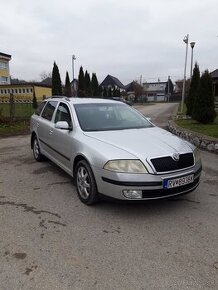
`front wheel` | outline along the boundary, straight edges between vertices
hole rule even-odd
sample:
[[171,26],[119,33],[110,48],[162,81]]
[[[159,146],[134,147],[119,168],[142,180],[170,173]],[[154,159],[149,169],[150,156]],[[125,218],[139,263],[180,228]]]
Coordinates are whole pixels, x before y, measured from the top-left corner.
[[41,154],[40,149],[39,143],[37,138],[38,137],[34,136],[33,143],[33,155],[35,159],[35,160],[39,162],[44,160],[44,155]]
[[78,163],[75,170],[75,180],[77,192],[79,197],[82,202],[88,205],[95,204],[98,200],[98,195],[96,183],[92,170],[88,163],[84,160],[82,160],[78,162]]

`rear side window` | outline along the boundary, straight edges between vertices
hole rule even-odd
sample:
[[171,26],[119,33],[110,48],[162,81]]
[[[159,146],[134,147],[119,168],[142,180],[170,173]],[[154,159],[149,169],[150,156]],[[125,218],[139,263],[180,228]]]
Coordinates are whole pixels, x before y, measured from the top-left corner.
[[57,102],[53,101],[49,101],[49,103],[48,101],[43,111],[41,116],[46,119],[50,121],[51,121],[56,107],[57,106]]
[[40,115],[42,111],[46,104],[46,102],[41,102],[43,103],[40,103],[36,110],[35,114],[38,115]]

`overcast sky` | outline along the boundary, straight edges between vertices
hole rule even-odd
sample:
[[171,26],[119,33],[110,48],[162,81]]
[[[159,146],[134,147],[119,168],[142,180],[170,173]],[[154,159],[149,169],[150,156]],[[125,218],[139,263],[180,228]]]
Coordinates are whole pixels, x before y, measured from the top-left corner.
[[[9,0],[1,2],[0,31],[0,52],[11,54],[10,68],[12,77],[28,80],[40,80],[40,73],[52,71],[54,59],[59,68],[63,83],[67,69],[72,78],[72,54],[76,54],[75,69],[76,78],[81,65],[91,73],[95,72],[100,82],[108,74],[115,76],[125,84],[133,80],[139,80],[141,74],[143,82],[148,81],[166,80],[169,75],[175,80],[183,77],[185,57],[185,44],[183,40],[184,36],[189,33],[191,41],[195,41],[196,45],[194,49],[194,60],[199,63],[201,72],[208,68],[210,72],[218,68],[218,22],[217,18],[218,0],[137,0],[133,1],[127,0],[122,1],[116,0],[39,0],[35,1],[25,0]],[[191,49],[189,49],[187,68],[187,75],[190,76],[190,63]]]

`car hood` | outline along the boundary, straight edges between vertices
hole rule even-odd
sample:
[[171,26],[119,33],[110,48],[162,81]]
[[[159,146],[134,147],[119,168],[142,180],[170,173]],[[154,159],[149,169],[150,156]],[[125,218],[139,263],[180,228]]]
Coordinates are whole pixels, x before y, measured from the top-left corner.
[[175,152],[184,153],[188,152],[192,152],[192,150],[188,143],[167,131],[157,127],[151,127],[153,128],[133,129],[109,131],[87,132],[83,133],[87,136],[111,145],[120,149],[122,149],[132,154],[136,157],[142,159],[171,154]]

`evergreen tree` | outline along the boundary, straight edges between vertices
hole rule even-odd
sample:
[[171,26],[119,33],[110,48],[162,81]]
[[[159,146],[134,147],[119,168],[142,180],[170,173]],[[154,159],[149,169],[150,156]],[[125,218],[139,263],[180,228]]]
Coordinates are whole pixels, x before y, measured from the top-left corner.
[[15,111],[15,104],[14,95],[11,93],[10,92],[9,105],[10,120],[10,122],[13,122],[14,121]]
[[107,90],[105,86],[103,89],[103,98],[107,98],[108,96]]
[[61,80],[58,67],[56,63],[54,61],[54,64],[52,72],[52,95],[60,95],[61,97],[62,93],[62,89]]
[[78,96],[81,97],[85,97],[85,80],[83,68],[81,65],[79,72],[78,81]]
[[101,99],[103,96],[103,88],[100,86],[98,86],[99,96]]
[[32,105],[33,109],[37,109],[38,106],[36,97],[35,92],[33,89],[33,94]]
[[187,111],[187,115],[194,117],[193,116],[193,108],[195,104],[197,101],[199,91],[200,79],[200,74],[199,67],[197,63],[195,63],[195,67],[194,68],[192,77],[190,85],[189,93],[187,98],[186,101]]
[[[168,95],[168,92],[171,96],[173,94],[174,90],[174,86],[170,78],[169,78],[166,83],[165,92],[166,95]],[[169,89],[168,91],[168,87],[169,85]]]
[[68,72],[66,72],[65,85],[65,94],[67,97],[71,97],[72,93],[71,95],[71,86]]
[[92,83],[91,87],[92,85],[92,95],[95,97],[99,97],[100,95],[99,90],[99,86],[97,78],[95,73],[93,73],[92,76],[91,85]]
[[112,98],[112,91],[111,86],[108,90],[108,98]]
[[88,73],[86,69],[85,76],[85,95],[86,97],[90,97],[91,95],[91,90],[92,92],[90,77],[89,73]]
[[120,89],[118,88],[115,89],[114,87],[113,92],[113,97],[120,97],[121,96]]
[[195,101],[193,108],[193,118],[197,121],[204,124],[211,123],[213,122],[216,116],[214,101],[214,99],[212,87],[212,79],[207,69],[202,75],[200,79],[200,81],[198,97]]

